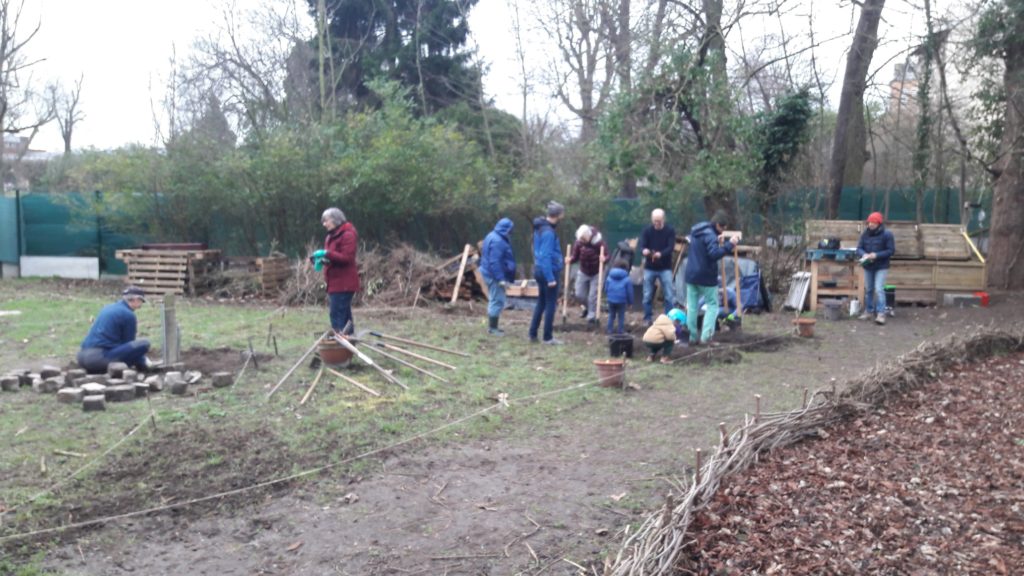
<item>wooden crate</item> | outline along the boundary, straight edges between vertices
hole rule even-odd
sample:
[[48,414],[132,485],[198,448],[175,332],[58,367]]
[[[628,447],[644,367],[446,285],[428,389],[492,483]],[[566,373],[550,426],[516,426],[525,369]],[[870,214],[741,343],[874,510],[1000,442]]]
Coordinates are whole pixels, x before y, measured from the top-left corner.
[[260,258],[256,258],[255,263],[261,287],[264,294],[270,294],[279,293],[284,287],[292,273],[291,261],[286,256],[280,255],[276,255]]
[[964,292],[971,293],[985,290],[987,272],[985,264],[975,261],[930,260],[906,261],[893,260],[886,283],[896,287],[897,302],[910,302],[932,304],[939,302],[943,294],[949,292]]
[[963,227],[955,224],[927,224],[921,226],[923,254],[926,259],[951,260],[970,260],[972,256],[972,251],[963,235]]
[[159,294],[179,294],[192,293],[196,278],[209,272],[220,260],[220,250],[157,250],[127,249],[115,251],[115,256],[126,263],[128,270],[128,283],[141,287],[148,293]]

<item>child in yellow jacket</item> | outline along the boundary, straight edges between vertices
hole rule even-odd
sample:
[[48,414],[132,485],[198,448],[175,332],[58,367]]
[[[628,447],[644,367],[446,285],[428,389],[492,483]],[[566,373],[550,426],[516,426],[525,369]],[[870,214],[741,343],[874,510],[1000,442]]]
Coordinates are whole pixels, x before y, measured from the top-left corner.
[[665,364],[672,364],[670,356],[677,338],[677,329],[686,323],[686,316],[681,310],[674,308],[666,314],[659,315],[651,326],[644,334],[643,341],[649,351],[648,360],[653,362],[660,352],[661,356],[660,363]]

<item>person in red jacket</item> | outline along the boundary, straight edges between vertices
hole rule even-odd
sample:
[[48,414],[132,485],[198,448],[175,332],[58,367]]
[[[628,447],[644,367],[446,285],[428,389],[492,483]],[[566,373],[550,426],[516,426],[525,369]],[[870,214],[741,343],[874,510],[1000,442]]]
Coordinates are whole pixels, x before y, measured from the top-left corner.
[[354,321],[352,316],[351,305],[354,294],[360,290],[360,280],[356,258],[358,235],[356,229],[346,218],[340,208],[332,207],[324,211],[321,220],[323,226],[328,232],[323,249],[314,253],[313,257],[323,263],[330,308],[330,322],[334,331],[350,335],[354,333]]

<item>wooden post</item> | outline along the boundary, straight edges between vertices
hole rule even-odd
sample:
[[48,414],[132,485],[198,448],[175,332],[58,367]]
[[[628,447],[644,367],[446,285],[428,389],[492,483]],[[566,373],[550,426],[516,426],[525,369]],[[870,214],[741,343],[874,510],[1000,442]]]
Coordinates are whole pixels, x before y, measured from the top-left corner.
[[734,244],[734,253],[733,251],[734,265],[736,312],[737,316],[741,316],[743,308],[742,306],[741,285],[741,276],[738,252],[738,246]]
[[601,313],[601,303],[603,294],[605,250],[605,247],[602,243],[599,253],[599,272],[597,280],[598,284],[597,289],[597,296],[596,303],[595,318],[599,324]]
[[163,330],[163,359],[164,365],[168,365],[176,363],[180,360],[180,348],[178,338],[178,325],[176,319],[176,296],[172,293],[168,293],[163,296],[163,300],[161,306],[161,311]]
[[[568,287],[570,275],[570,266],[565,263],[564,268],[563,304],[562,315],[563,324],[567,323],[567,314],[568,298],[569,292]],[[572,245],[567,243],[566,254],[571,252]]]
[[461,257],[460,265],[453,291],[452,297],[450,303],[453,304],[457,301],[461,285],[465,271],[468,258],[471,248],[471,244],[466,244]]
[[694,485],[700,485],[701,481],[702,454],[701,448],[696,448],[696,457],[695,478]]
[[[724,257],[720,261],[721,286],[722,306],[723,309],[728,310],[727,296],[727,292],[726,271]],[[717,322],[717,317],[716,319],[712,319],[712,321]],[[705,318],[705,322],[708,320]]]
[[755,394],[756,409],[755,416],[755,423],[760,420],[761,412],[761,394]]

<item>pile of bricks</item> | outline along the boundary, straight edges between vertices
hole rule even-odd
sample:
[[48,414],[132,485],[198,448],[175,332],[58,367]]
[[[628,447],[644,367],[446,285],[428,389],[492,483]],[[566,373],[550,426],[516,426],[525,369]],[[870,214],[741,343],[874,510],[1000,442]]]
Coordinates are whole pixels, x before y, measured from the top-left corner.
[[[203,378],[202,372],[185,370],[183,362],[166,367],[162,374],[147,374],[133,370],[123,363],[111,363],[106,374],[88,374],[82,369],[62,370],[53,366],[43,366],[38,372],[22,369],[12,371],[0,378],[0,391],[13,392],[29,387],[35,392],[41,394],[54,394],[60,403],[81,405],[84,411],[105,411],[107,402],[123,402],[146,397],[150,394],[166,390],[175,395],[187,395],[191,387],[199,389]],[[228,387],[234,382],[230,372],[217,372],[210,376],[209,383],[215,388]]]

